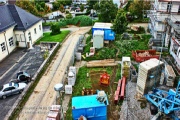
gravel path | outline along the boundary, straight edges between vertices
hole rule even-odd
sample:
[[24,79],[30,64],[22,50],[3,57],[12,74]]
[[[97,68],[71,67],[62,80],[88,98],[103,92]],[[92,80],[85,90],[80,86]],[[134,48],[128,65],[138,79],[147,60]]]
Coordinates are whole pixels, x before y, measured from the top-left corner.
[[64,75],[69,64],[71,58],[74,53],[74,48],[75,48],[77,43],[80,36],[81,35],[89,31],[90,29],[90,27],[84,27],[86,28],[81,28],[77,31],[72,33],[71,34],[66,40],[63,44],[61,48],[56,55],[56,56],[47,70],[40,80],[34,91],[25,105],[19,116],[19,120],[42,120],[46,119],[47,113],[48,115],[49,107],[54,104],[55,104],[56,93],[54,90],[54,85],[58,83],[62,83]]

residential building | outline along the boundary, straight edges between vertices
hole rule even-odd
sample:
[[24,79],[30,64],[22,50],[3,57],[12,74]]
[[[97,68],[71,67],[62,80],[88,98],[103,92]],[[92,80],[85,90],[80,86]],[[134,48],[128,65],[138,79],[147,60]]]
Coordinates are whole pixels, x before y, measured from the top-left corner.
[[155,40],[160,40],[163,46],[164,47],[169,48],[169,51],[172,56],[174,59],[173,61],[178,69],[180,70],[180,0],[154,0],[152,3],[152,9],[148,12],[150,13],[149,15],[150,19],[149,28],[152,35]]
[[180,13],[180,0],[154,0],[152,3],[152,8],[149,12],[150,21],[149,26],[150,31],[152,35],[155,39],[164,39],[165,37],[165,44],[163,45],[168,46],[169,44],[169,39],[170,39],[168,35],[165,34],[167,33],[165,33],[167,29],[166,28],[166,20],[164,19],[168,18],[172,20],[174,22],[178,21],[179,19],[180,21],[180,14],[177,13]]
[[1,61],[7,56],[17,47],[23,47],[28,48],[32,47],[32,46],[36,40],[40,38],[43,34],[42,25],[42,19],[33,15],[30,13],[29,13],[15,5],[2,5],[4,6],[0,6],[0,12],[1,14],[0,21],[0,61]]

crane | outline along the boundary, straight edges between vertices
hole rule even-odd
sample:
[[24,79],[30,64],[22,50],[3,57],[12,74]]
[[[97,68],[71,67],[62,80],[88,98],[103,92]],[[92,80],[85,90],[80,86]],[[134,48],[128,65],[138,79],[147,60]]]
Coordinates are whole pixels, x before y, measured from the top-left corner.
[[180,81],[179,81],[175,92],[173,89],[169,89],[169,91],[168,92],[163,90],[157,89],[158,88],[153,89],[153,91],[145,95],[144,95],[147,100],[156,107],[157,107],[159,112],[157,113],[156,118],[162,114],[160,113],[163,113],[167,115],[168,116],[169,116],[175,120],[180,120]]

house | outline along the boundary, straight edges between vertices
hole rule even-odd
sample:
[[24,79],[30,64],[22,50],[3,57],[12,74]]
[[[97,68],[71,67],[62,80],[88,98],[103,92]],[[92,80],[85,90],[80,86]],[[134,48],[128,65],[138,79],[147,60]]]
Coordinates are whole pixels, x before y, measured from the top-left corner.
[[0,6],[0,11],[1,15],[0,20],[0,39],[1,37],[0,44],[0,61],[1,61],[7,56],[17,47],[22,47],[29,48],[33,45],[36,40],[40,38],[43,34],[42,25],[42,19],[35,16],[29,13],[15,5],[2,5],[4,6]]

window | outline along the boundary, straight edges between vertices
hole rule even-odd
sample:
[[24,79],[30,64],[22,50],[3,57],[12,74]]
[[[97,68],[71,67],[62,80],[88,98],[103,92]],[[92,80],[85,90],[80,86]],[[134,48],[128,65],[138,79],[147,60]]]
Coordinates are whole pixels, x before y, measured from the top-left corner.
[[34,34],[37,34],[36,29],[35,27],[34,32]]
[[12,36],[9,40],[9,46],[14,46],[14,43],[13,38]]
[[39,25],[39,30],[41,30],[41,25]]
[[167,12],[171,12],[172,2],[168,2],[167,7]]
[[31,40],[31,33],[29,31],[28,36],[30,42]]
[[5,42],[4,42],[0,44],[1,46],[2,52],[6,50],[5,46]]
[[178,13],[180,13],[180,4],[179,6]]

